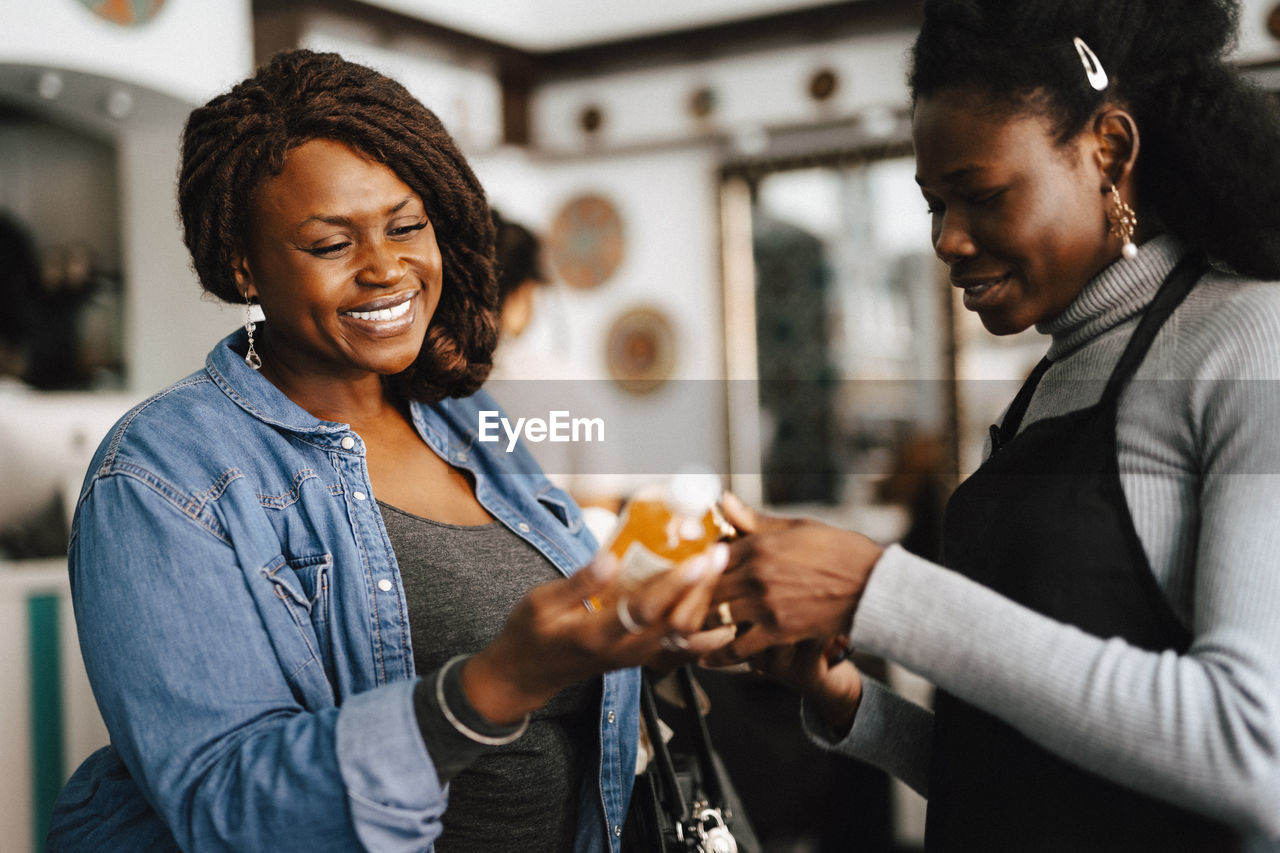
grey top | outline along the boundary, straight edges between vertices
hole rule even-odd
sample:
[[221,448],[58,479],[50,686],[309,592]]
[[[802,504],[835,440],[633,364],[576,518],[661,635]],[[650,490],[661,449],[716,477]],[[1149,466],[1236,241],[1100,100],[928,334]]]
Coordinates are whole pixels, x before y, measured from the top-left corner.
[[[595,764],[599,685],[593,683],[570,686],[532,716],[527,732],[510,745],[461,749],[470,763],[451,777],[443,834],[434,848],[441,853],[464,851],[558,851],[572,849],[584,770]],[[455,655],[478,652],[498,635],[510,611],[531,587],[562,577],[552,564],[526,542],[499,522],[476,526],[456,526],[425,519],[379,502],[404,585],[416,669],[428,685],[434,684],[435,672]],[[454,741],[430,736],[431,727],[423,727],[429,748],[457,752]],[[451,708],[468,721],[473,709]],[[455,763],[442,755],[445,766]]]
[[[1033,612],[951,571],[891,546],[877,564],[853,621],[851,639],[857,648],[898,662],[961,698],[1003,719],[1046,748],[1119,783],[1229,823],[1259,838],[1280,837],[1280,428],[1280,286],[1210,271],[1167,321],[1119,403],[1117,437],[1122,487],[1157,583],[1195,638],[1187,654],[1157,653],[1091,635]],[[1053,338],[1048,354],[1054,361],[1032,399],[1023,424],[1093,405],[1148,302],[1185,249],[1167,235],[1145,243],[1134,261],[1118,261],[1090,282],[1063,314],[1037,329]],[[808,711],[805,722],[819,742],[883,767],[926,795],[933,715],[893,693],[885,685],[868,680],[853,729],[839,744]]]

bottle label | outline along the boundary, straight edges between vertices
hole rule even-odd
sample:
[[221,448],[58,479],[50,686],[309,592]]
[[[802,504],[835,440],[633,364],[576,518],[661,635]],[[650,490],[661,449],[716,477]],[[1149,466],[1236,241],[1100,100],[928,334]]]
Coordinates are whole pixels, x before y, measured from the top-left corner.
[[632,542],[621,556],[619,577],[622,582],[631,585],[639,585],[658,574],[675,566],[674,561],[656,554],[639,542]]

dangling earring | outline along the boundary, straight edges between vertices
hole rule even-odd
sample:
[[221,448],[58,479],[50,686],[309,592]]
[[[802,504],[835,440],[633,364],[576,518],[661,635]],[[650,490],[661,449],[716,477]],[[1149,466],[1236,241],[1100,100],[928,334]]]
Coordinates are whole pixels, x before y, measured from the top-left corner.
[[1137,223],[1136,214],[1132,207],[1123,201],[1114,183],[1110,191],[1111,197],[1109,206],[1106,212],[1106,216],[1109,224],[1109,233],[1122,241],[1122,256],[1127,260],[1133,260],[1137,254],[1137,246],[1132,242]]
[[245,296],[246,302],[244,327],[248,337],[248,350],[244,359],[246,364],[253,370],[261,370],[262,362],[256,351],[254,343],[254,333],[256,326],[252,314],[252,303],[246,290]]

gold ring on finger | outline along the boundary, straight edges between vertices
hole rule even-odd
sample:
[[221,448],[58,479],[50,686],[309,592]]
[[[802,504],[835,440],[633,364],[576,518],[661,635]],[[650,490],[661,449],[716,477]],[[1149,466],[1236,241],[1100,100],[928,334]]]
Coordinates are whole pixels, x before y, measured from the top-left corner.
[[729,626],[737,624],[734,619],[728,602],[721,602],[718,606],[717,610],[720,620],[722,626]]

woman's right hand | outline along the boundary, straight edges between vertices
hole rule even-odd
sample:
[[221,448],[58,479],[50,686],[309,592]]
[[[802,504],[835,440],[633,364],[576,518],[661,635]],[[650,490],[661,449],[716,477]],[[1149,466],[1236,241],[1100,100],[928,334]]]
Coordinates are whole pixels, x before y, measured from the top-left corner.
[[809,702],[832,730],[842,736],[848,733],[860,703],[862,688],[861,674],[854,664],[846,658],[847,640],[843,637],[837,637],[825,642],[810,640],[768,648],[749,659],[752,668],[767,678],[793,690]]
[[[728,559],[727,546],[720,544],[635,588],[624,589],[618,582],[618,561],[606,552],[570,577],[535,587],[515,606],[501,632],[489,646],[467,659],[462,674],[463,688],[475,709],[495,724],[513,724],[544,704],[567,685],[605,672],[644,664],[660,656],[670,645],[669,637],[695,635],[705,643],[708,632],[700,633],[715,585]],[[724,644],[734,639],[730,631],[721,639]],[[583,605],[588,600],[597,603],[593,609]]]

